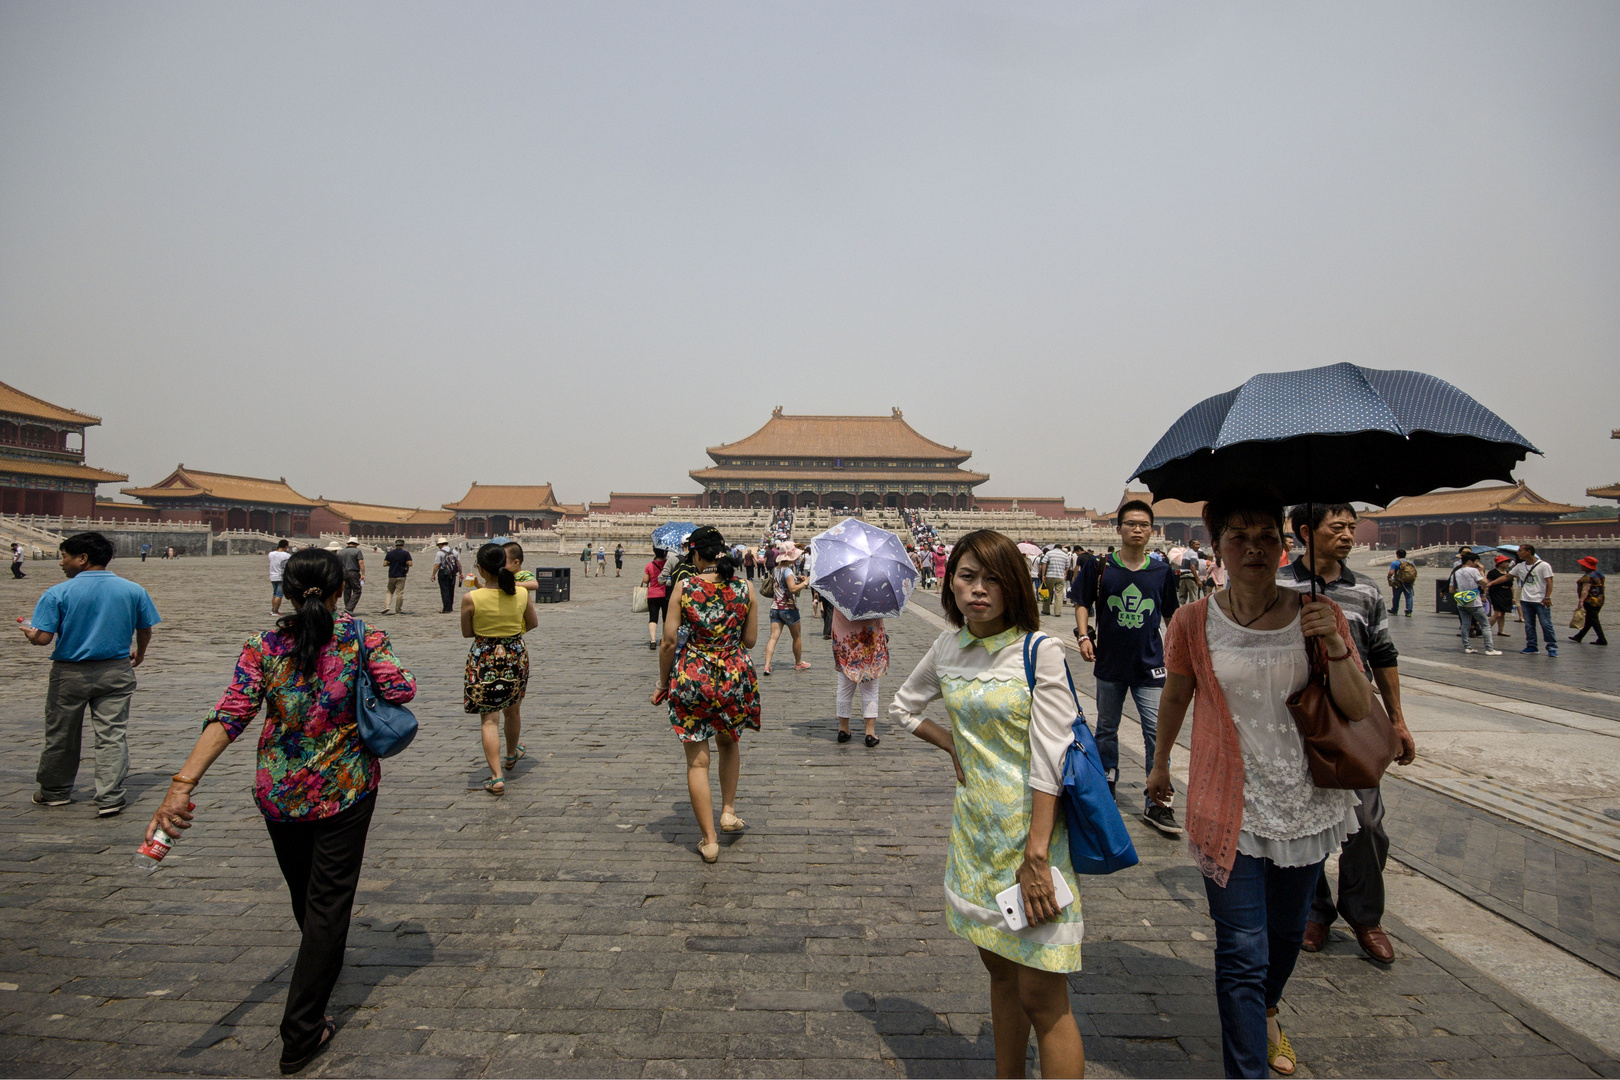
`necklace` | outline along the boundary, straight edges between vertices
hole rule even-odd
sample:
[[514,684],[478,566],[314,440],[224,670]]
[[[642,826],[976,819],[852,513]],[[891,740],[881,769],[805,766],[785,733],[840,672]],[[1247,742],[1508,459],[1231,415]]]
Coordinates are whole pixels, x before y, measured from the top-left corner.
[[1276,587],[1272,601],[1258,614],[1246,621],[1239,621],[1235,601],[1235,596],[1228,590],[1233,619],[1237,622],[1240,627],[1247,628],[1264,616],[1278,604],[1282,594],[1280,587]]

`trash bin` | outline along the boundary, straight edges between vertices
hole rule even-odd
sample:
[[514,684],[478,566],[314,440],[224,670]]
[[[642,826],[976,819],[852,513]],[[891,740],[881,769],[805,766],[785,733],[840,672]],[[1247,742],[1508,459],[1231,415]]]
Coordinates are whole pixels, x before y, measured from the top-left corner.
[[569,601],[571,592],[571,567],[538,567],[534,569],[537,585],[535,599],[537,603],[556,603]]
[[1436,612],[1456,616],[1458,613],[1456,604],[1451,594],[1449,576],[1446,578],[1436,579]]

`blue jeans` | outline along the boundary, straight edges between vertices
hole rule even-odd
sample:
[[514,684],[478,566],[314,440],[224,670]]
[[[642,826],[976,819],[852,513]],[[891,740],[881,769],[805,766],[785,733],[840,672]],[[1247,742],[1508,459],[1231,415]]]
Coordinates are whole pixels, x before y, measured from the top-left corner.
[[1322,869],[1322,862],[1300,867],[1277,867],[1269,861],[1238,853],[1225,888],[1205,878],[1209,909],[1216,926],[1215,962],[1217,1003],[1221,1024],[1225,1076],[1269,1078],[1270,1072],[1266,1052],[1266,1012],[1277,1005],[1298,958],[1307,917]]
[[[1119,733],[1126,693],[1132,697],[1140,717],[1146,757],[1144,769],[1150,771],[1155,752],[1158,711],[1163,688],[1154,686],[1137,686],[1097,679],[1096,684],[1097,721],[1095,728],[1095,737],[1102,766],[1110,783],[1117,782],[1119,771]],[[1144,809],[1151,804],[1144,791]]]
[[1407,614],[1412,614],[1414,599],[1414,590],[1412,585],[1396,583],[1392,587],[1392,601],[1389,614],[1396,614],[1398,610],[1404,593]]
[[1537,626],[1539,622],[1547,644],[1547,653],[1555,656],[1557,652],[1557,640],[1549,605],[1524,601],[1521,604],[1526,630],[1526,649],[1533,650],[1538,649]]

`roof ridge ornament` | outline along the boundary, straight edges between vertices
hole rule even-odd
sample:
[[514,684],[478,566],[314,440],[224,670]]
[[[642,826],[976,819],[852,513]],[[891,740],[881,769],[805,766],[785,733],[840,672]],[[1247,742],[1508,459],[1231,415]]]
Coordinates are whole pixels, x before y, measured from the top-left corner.
[[783,406],[777,405],[773,410],[771,414],[773,418],[779,418],[783,416]]
[[901,410],[897,405],[892,408],[892,415],[894,419],[903,419],[903,414]]

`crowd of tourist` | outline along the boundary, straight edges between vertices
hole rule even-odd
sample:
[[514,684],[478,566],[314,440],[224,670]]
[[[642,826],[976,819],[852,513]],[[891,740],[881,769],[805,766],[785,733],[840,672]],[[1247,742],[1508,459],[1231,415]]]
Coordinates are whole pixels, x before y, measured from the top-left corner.
[[[1390,964],[1396,953],[1382,928],[1387,838],[1380,790],[1316,787],[1288,702],[1310,679],[1316,647],[1332,702],[1346,717],[1368,716],[1375,694],[1389,716],[1403,765],[1417,752],[1401,710],[1398,656],[1388,625],[1418,575],[1403,550],[1388,567],[1389,607],[1377,583],[1348,567],[1357,512],[1343,503],[1285,507],[1261,490],[1238,490],[1207,502],[1203,517],[1211,543],[1151,552],[1152,505],[1127,501],[1116,513],[1118,544],[1102,552],[1025,543],[982,529],[945,546],[920,512],[902,511],[919,573],[935,579],[948,629],[934,640],[890,701],[890,720],[946,754],[957,781],[944,882],[949,927],[976,948],[987,973],[998,1076],[1020,1075],[1029,1034],[1035,1034],[1043,1076],[1080,1076],[1085,1057],[1065,978],[1081,968],[1082,902],[1060,802],[1077,706],[1062,644],[1043,633],[1042,618],[1072,604],[1074,651],[1094,669],[1096,744],[1111,792],[1120,782],[1119,729],[1127,696],[1135,704],[1144,746],[1142,821],[1163,837],[1185,837],[1215,925],[1215,990],[1227,1076],[1291,1075],[1300,1063],[1277,1015],[1299,952],[1322,949],[1339,917],[1371,960]],[[362,668],[381,700],[408,703],[417,687],[385,633],[354,616],[366,565],[356,540],[337,551],[280,545],[268,557],[275,624],[243,645],[232,677],[146,828],[176,836],[192,825],[191,796],[211,765],[263,710],[254,792],[302,934],[281,1027],[283,1072],[305,1068],[336,1030],[326,1009],[339,969],[382,769],[358,731],[356,691]],[[753,659],[762,609],[770,625],[762,677],[786,631],[797,670],[806,670],[799,606],[807,595],[822,613],[833,659],[836,741],[850,742],[858,697],[866,747],[878,747],[879,686],[892,658],[883,619],[849,619],[815,591],[787,509],[777,514],[758,548],[729,544],[715,527],[699,527],[674,550],[655,549],[641,576],[658,670],[652,704],[663,705],[682,750],[702,861],[720,859],[719,834],[748,828],[737,810],[743,732],[761,730],[761,695]],[[98,533],[81,533],[60,544],[64,580],[43,594],[23,632],[33,645],[55,645],[34,803],[55,808],[70,803],[86,712],[94,726],[96,810],[105,818],[124,810],[129,701],[160,616],[147,591],[108,570],[114,547]],[[488,794],[502,796],[525,750],[521,721],[538,584],[517,542],[482,544],[466,580],[455,548],[439,541],[432,571],[449,612],[460,582],[460,632],[470,643],[464,674],[464,713],[478,716]],[[1527,543],[1510,555],[1461,549],[1447,577],[1465,651],[1476,632],[1492,656],[1516,587],[1529,653],[1538,651],[1537,630],[1555,656],[1552,570]],[[1583,558],[1572,641],[1603,643],[1604,574]],[[383,555],[392,579],[385,611],[399,615],[412,558],[401,540]],[[1181,825],[1170,765],[1190,709],[1194,723]],[[1016,884],[1023,917],[1009,918],[997,898]],[[713,812],[710,740],[719,758],[720,813]],[[1336,883],[1323,870],[1336,857]]]

